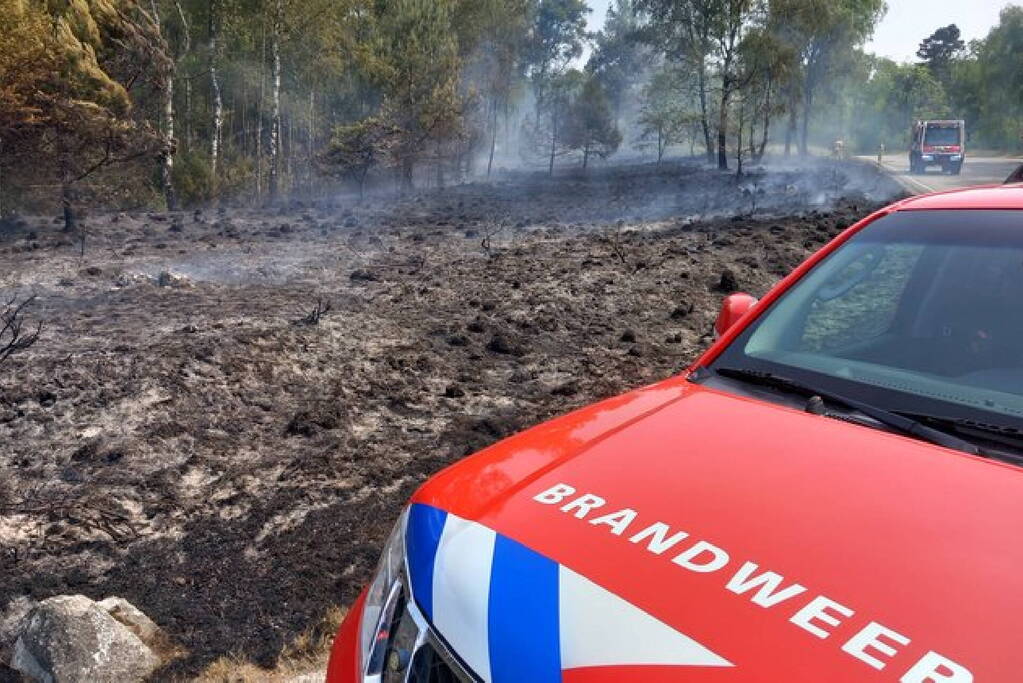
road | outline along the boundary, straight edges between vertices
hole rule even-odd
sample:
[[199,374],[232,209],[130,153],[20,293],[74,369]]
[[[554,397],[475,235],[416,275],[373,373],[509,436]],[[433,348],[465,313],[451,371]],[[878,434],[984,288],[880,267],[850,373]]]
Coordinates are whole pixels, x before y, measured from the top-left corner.
[[[1001,157],[968,157],[959,176],[947,175],[937,168],[929,169],[925,175],[911,175],[908,171],[908,153],[897,155],[892,154],[884,156],[882,166],[909,191],[915,194],[921,194],[977,185],[1002,183],[1019,165],[1023,164],[1023,159]],[[876,157],[865,157],[861,159],[876,161]]]

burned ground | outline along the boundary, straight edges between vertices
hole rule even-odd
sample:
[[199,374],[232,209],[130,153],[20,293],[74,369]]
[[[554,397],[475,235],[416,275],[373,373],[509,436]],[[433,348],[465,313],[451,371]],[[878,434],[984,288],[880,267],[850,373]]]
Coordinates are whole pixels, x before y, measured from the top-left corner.
[[29,314],[46,325],[37,345],[0,367],[0,608],[17,595],[121,595],[140,607],[188,650],[167,675],[189,675],[217,657],[232,652],[271,667],[281,649],[333,605],[354,599],[402,502],[432,472],[515,431],[560,413],[678,372],[705,346],[721,296],[734,288],[760,295],[815,249],[897,191],[868,168],[820,164],[810,173],[782,169],[735,184],[734,179],[682,164],[619,170],[555,181],[525,174],[388,203],[310,206],[263,212],[224,209],[172,214],[104,214],[88,218],[83,236],[65,236],[50,219],[10,221],[0,235],[0,293],[37,294]]

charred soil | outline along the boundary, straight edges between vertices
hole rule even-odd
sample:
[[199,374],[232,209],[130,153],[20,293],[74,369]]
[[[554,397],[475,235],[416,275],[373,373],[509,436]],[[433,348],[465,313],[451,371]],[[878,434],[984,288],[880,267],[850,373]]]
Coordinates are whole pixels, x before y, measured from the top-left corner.
[[899,190],[865,167],[828,165],[755,174],[742,182],[686,164],[659,167],[642,166],[556,179],[522,175],[386,202],[296,206],[264,212],[229,208],[173,214],[136,213],[91,215],[81,234],[67,235],[51,219],[10,220],[0,231],[0,293],[37,294],[29,315],[45,324],[39,343],[0,367],[0,608],[20,594],[41,599],[62,593],[124,597],[146,612],[189,652],[163,673],[186,677],[228,652],[270,667],[285,646],[332,606],[353,600],[375,564],[379,546],[405,500],[431,473],[515,431],[593,401],[678,373],[706,344],[722,294],[738,289],[760,295],[808,255]]

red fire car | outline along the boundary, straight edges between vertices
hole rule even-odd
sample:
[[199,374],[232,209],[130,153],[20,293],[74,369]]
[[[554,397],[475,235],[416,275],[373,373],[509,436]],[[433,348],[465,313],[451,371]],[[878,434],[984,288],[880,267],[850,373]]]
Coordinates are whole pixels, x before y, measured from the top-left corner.
[[727,297],[716,326],[720,339],[682,375],[575,412],[508,439],[438,474],[413,497],[388,542],[375,578],[353,607],[337,638],[327,679],[335,683],[547,682],[895,681],[913,683],[1023,680],[1023,219],[1023,184],[916,197],[879,211],[847,230],[758,301],[744,294]]
[[941,121],[916,121],[911,129],[911,146],[909,156],[910,172],[916,174],[925,173],[927,168],[932,165],[940,166],[943,172],[959,175],[966,158],[966,143],[965,122],[961,120],[945,120]]

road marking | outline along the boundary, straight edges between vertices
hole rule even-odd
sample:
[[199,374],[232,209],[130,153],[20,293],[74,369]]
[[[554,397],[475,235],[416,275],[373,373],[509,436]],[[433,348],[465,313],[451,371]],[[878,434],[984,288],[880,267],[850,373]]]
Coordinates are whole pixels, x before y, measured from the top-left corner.
[[[892,176],[908,184],[917,186],[923,189],[924,194],[936,192],[936,189],[914,178],[907,177],[900,174],[897,175],[893,170],[892,172]],[[912,187],[908,188],[913,191]]]
[[875,161],[874,163],[908,191],[914,194],[925,194],[937,192],[936,189],[920,181],[905,175],[896,169],[888,163]]

